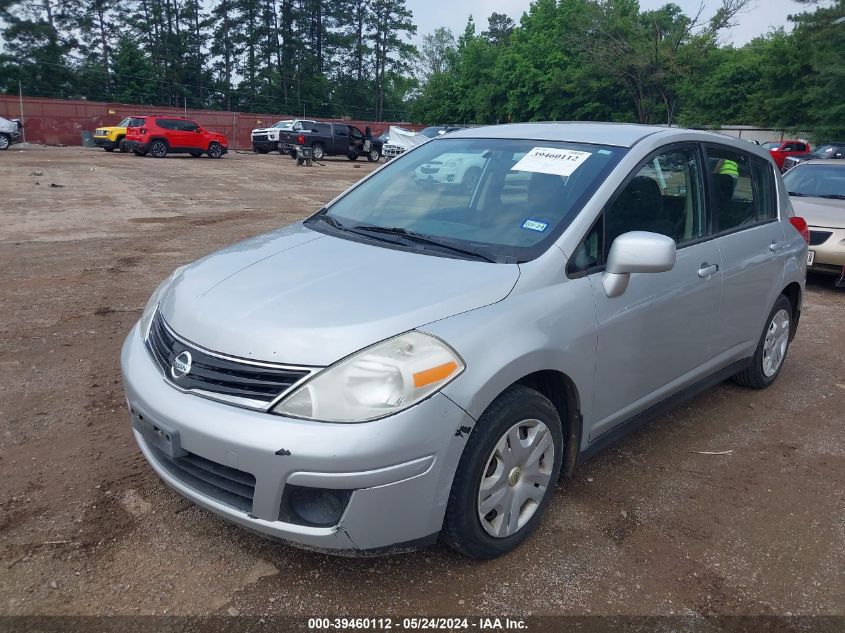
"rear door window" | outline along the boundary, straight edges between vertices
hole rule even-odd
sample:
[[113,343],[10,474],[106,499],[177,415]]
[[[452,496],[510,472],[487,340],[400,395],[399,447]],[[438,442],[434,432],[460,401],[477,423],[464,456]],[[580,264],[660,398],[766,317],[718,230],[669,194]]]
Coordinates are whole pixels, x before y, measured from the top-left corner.
[[774,180],[768,163],[739,151],[725,148],[707,147],[707,152],[710,181],[710,197],[715,230],[721,233],[756,224],[776,217],[776,213],[773,186]]
[[199,127],[197,123],[193,121],[187,120],[179,120],[178,123],[178,129],[182,131],[189,132],[195,132]]

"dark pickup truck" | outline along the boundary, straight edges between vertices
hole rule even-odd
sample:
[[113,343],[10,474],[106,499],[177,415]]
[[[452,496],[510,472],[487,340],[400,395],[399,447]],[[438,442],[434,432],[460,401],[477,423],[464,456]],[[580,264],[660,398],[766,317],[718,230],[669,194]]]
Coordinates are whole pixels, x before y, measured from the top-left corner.
[[375,138],[371,138],[369,150],[365,149],[365,136],[357,127],[346,124],[317,122],[309,129],[303,129],[299,131],[280,131],[279,146],[281,153],[287,153],[295,158],[297,146],[309,147],[313,149],[313,156],[314,160],[320,160],[326,156],[346,155],[351,161],[365,155],[370,162],[376,162],[381,158],[383,142]]

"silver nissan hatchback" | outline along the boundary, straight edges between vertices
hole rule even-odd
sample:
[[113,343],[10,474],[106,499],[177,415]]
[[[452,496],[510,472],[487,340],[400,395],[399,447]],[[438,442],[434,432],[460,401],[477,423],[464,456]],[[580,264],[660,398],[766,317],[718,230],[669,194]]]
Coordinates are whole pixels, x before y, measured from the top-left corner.
[[653,416],[729,377],[750,388],[766,388],[778,377],[799,320],[807,265],[807,224],[794,215],[780,176],[768,153],[748,143],[703,132],[619,124],[547,123],[474,128],[435,139],[384,165],[304,221],[234,245],[175,271],[156,291],[122,348],[122,370],[134,434],[148,462],[167,483],[190,500],[242,526],[299,546],[344,554],[392,552],[442,540],[471,558],[492,558],[514,548],[536,528],[560,476]]

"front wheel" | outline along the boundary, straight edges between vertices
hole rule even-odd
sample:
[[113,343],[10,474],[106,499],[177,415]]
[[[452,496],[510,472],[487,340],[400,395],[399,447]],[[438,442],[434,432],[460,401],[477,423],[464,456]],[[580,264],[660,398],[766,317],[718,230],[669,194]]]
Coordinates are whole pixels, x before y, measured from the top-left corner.
[[459,552],[471,558],[492,559],[520,545],[537,525],[552,496],[559,475],[563,453],[562,421],[553,404],[539,392],[518,384],[501,394],[482,415],[470,435],[457,469],[450,493],[442,534],[444,541]]
[[151,143],[150,147],[149,152],[154,158],[163,158],[167,155],[168,151],[168,147],[166,142],[162,140],[156,140]]
[[5,134],[0,133],[0,151],[8,149],[11,144],[9,136]]
[[781,370],[788,351],[791,332],[793,311],[792,304],[786,296],[780,294],[766,322],[766,326],[759,340],[751,365],[734,376],[734,380],[740,385],[756,389],[762,389],[771,385],[777,378]]
[[378,162],[381,156],[380,151],[377,149],[371,149],[367,156],[368,161],[371,162]]
[[321,144],[317,144],[312,147],[313,153],[313,159],[318,161],[322,160],[325,156],[325,148]]
[[215,159],[220,159],[223,155],[223,146],[216,142],[212,142],[208,149],[208,156]]

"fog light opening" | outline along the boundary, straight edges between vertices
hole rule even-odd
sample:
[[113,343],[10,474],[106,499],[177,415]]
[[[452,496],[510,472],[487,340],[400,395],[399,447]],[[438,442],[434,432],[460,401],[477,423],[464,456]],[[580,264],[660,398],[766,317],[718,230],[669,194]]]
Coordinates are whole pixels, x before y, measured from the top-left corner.
[[351,496],[352,490],[342,490],[315,488],[291,485],[287,485],[284,491],[279,514],[279,520],[284,522],[313,527],[331,527],[338,524],[345,510]]

